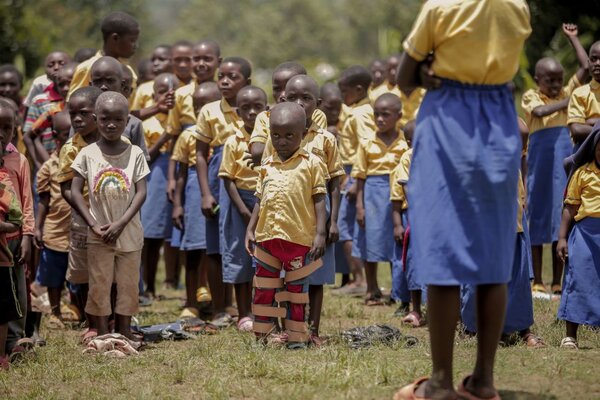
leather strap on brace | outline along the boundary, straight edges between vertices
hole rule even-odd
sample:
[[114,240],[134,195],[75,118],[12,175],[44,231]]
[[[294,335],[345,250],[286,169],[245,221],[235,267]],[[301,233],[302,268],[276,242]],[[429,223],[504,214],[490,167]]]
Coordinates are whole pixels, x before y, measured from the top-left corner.
[[277,278],[261,277],[255,276],[253,280],[253,287],[263,289],[278,289],[283,288],[283,278]]
[[285,329],[292,331],[303,333],[304,333],[308,332],[308,328],[306,323],[304,322],[297,321],[286,319],[284,322]]
[[258,246],[255,246],[254,253],[254,257],[259,261],[274,269],[281,270],[282,266],[281,261]]
[[252,304],[252,313],[257,316],[265,317],[280,318],[285,318],[287,313],[285,308],[269,306],[270,305],[266,305]]
[[271,322],[254,321],[253,324],[253,331],[257,333],[268,334],[275,330],[275,324]]
[[296,304],[309,304],[309,296],[308,292],[302,293],[294,293],[286,291],[281,291],[275,294],[275,301],[280,302],[288,302]]
[[319,260],[314,261],[307,265],[292,271],[286,271],[284,279],[286,283],[296,281],[305,278],[311,274],[323,265],[322,259],[317,259]]

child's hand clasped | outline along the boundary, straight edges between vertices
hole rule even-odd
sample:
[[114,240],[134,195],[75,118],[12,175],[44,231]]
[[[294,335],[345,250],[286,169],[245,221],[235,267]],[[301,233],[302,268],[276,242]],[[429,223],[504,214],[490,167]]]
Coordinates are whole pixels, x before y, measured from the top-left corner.
[[126,224],[119,221],[108,224],[100,228],[104,231],[102,238],[105,243],[115,243],[121,234],[124,229]]
[[317,233],[313,242],[311,249],[307,255],[310,260],[314,261],[320,259],[324,255],[326,243],[326,237],[324,233]]

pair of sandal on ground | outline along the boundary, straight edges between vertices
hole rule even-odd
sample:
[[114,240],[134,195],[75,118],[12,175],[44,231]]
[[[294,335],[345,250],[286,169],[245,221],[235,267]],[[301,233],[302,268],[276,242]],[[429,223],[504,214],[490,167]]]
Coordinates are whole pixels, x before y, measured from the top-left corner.
[[[396,400],[429,400],[429,397],[416,396],[416,390],[430,379],[426,377],[422,377],[410,384],[405,386],[395,393],[393,399]],[[456,390],[457,395],[456,399],[475,400],[500,400],[500,395],[496,392],[494,396],[485,398],[479,397],[467,390],[466,386],[468,381],[471,377],[471,374],[462,380]]]

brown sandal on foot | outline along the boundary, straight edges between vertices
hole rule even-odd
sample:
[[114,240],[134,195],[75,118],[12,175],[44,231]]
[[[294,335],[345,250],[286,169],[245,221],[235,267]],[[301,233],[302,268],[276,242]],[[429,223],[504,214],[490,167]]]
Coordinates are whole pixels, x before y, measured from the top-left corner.
[[547,346],[546,345],[542,338],[541,338],[531,333],[526,334],[522,339],[526,346],[532,348],[544,348]]
[[415,393],[419,386],[430,379],[427,377],[422,377],[417,379],[412,383],[403,387],[397,391],[394,395],[393,400],[427,400],[431,398],[425,397],[417,397]]
[[490,398],[485,398],[479,397],[473,394],[466,389],[466,385],[467,381],[471,378],[471,375],[469,375],[463,379],[456,390],[459,396],[467,400],[501,400],[500,396],[499,395],[497,391],[494,396]]

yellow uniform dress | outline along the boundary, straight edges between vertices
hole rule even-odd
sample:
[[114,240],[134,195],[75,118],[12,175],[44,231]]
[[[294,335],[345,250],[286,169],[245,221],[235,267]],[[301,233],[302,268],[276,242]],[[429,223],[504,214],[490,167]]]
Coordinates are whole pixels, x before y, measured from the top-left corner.
[[194,80],[186,85],[179,88],[175,91],[175,104],[173,109],[168,113],[167,130],[170,135],[177,136],[185,129],[190,126],[196,124],[197,120],[193,105],[193,94],[195,91],[198,84]]
[[349,166],[353,165],[359,142],[373,138],[375,135],[375,123],[373,113],[373,108],[369,102],[369,98],[365,98],[352,106],[351,105],[344,126],[338,136],[340,155],[345,166]]
[[[251,135],[250,144],[255,143],[260,143],[265,144],[270,141],[270,124],[269,120],[270,116],[270,111],[267,110],[260,113],[257,117],[255,123],[254,129]],[[320,109],[315,109],[312,116],[312,120],[320,127],[326,129],[327,127],[327,120],[325,115]]]
[[567,113],[567,124],[571,124],[575,123],[582,124],[586,124],[587,119],[600,118],[600,83],[593,79],[590,83],[582,86],[574,90],[570,98]]

